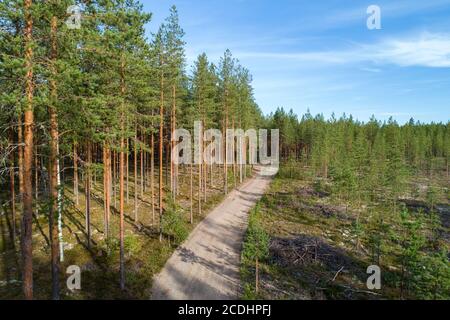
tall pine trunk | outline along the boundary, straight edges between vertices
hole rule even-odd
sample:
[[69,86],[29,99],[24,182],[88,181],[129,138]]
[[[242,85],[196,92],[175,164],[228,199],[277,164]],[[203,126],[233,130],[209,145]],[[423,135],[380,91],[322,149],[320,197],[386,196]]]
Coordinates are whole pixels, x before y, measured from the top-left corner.
[[[228,109],[226,101],[225,104],[225,111],[224,130],[224,193],[228,195],[228,174],[227,151],[228,153],[227,146],[227,141],[228,135],[227,131],[228,125]],[[227,98],[227,92],[226,90],[225,95]]]
[[[16,207],[15,184],[15,160],[14,153],[15,152],[11,151],[10,156],[10,164],[9,168],[10,180],[10,199],[12,227],[12,239],[14,247],[15,247],[16,241]],[[10,145],[11,147],[14,143],[14,132],[13,128],[11,128],[10,135]]]
[[129,140],[127,137],[126,142],[126,200],[127,206],[129,203]]
[[[211,164],[209,168],[210,172],[209,175],[210,173],[211,179],[211,188],[214,188],[214,166],[213,155],[211,152],[210,159]],[[215,149],[214,152],[214,158],[215,156],[217,151]]]
[[190,223],[193,224],[193,164],[191,160],[190,167]]
[[113,154],[112,171],[112,186],[114,201],[114,207],[117,208],[117,187],[116,183],[117,179],[117,155],[116,151],[113,151],[112,154]]
[[23,172],[24,168],[24,162],[23,155],[24,149],[23,130],[23,126],[22,115],[23,114],[19,113],[18,118],[18,166],[19,188],[19,197],[21,202],[23,200],[22,199],[24,191],[24,176]]
[[138,181],[137,169],[138,171],[137,158],[138,154],[137,147],[137,140],[138,142],[137,133],[137,126],[135,126],[134,139],[134,146],[133,144],[134,152],[134,168],[133,172],[134,176],[134,216],[137,217],[137,213],[138,207],[137,203],[138,197]]
[[35,215],[38,215],[39,211],[39,165],[38,148],[37,143],[38,145],[38,141],[35,142],[34,161],[34,165],[35,171],[34,169],[35,176],[34,174],[35,187],[34,185],[35,191]]
[[[147,189],[147,155],[148,155],[146,151],[147,150],[143,149],[143,165],[142,170],[143,188],[143,192],[145,193]],[[145,134],[143,131],[141,136],[142,140],[142,143],[144,147],[145,148],[146,145]]]
[[31,13],[32,0],[24,0],[25,27],[24,32],[25,60],[25,66],[26,72],[25,79],[26,87],[25,89],[26,103],[24,115],[24,141],[23,164],[23,192],[22,199],[23,209],[22,232],[21,236],[22,244],[22,252],[23,274],[22,278],[24,295],[26,299],[31,300],[33,297],[33,272],[32,249],[32,228],[33,210],[32,187],[32,174],[33,148],[33,138],[34,115],[33,106],[34,100],[33,65],[33,52],[32,41],[33,21]]
[[[124,136],[125,131],[124,124],[124,105],[122,102],[121,119],[120,153],[120,158],[119,162],[120,168],[119,167],[120,183],[120,222],[120,287],[123,291],[125,288],[125,281],[124,258],[124,188],[125,160],[124,147],[125,149]],[[125,64],[124,59],[122,54],[121,63],[121,91],[122,99],[125,99]]]
[[[123,291],[125,288],[125,282],[124,259],[124,150],[123,152],[124,144],[124,139],[122,136],[120,144],[121,148],[120,157],[120,196],[120,287]],[[123,123],[122,126],[123,129]]]
[[[159,240],[162,241],[163,232],[162,228],[163,206],[163,149],[164,137],[163,133],[164,121],[164,73],[161,69],[160,88],[160,115],[159,138],[159,215],[160,221],[159,226],[160,224]],[[163,65],[163,63],[160,64]]]
[[138,169],[137,160],[138,156],[137,145],[138,138],[137,137],[137,128],[135,128],[134,148],[134,215],[136,220],[138,208],[138,177],[137,173]]
[[86,144],[86,158],[85,173],[85,229],[87,236],[87,246],[90,250],[91,238],[91,228],[90,224],[91,204],[91,174],[90,169],[92,159],[91,144],[90,140]]
[[203,174],[202,172],[203,180],[203,200],[206,204],[207,200],[207,171],[207,164],[205,160],[203,155],[206,145],[206,143],[204,139],[205,123],[206,125],[205,117],[203,117],[203,123],[202,128],[203,132],[202,133],[202,148],[201,161],[203,164]]
[[[233,155],[232,158],[233,180],[234,188],[238,187],[237,186],[237,181],[236,176],[237,172],[236,163],[236,140],[234,136],[233,137],[233,141],[232,148],[233,146],[232,155]],[[235,127],[235,122],[234,117],[233,115],[232,124],[232,129],[234,133]]]
[[151,196],[152,216],[152,226],[155,222],[155,203],[154,184],[155,184],[154,179],[154,153],[155,155],[154,146],[155,148],[154,139],[154,135],[152,131],[151,136],[151,178],[150,176],[151,182]]
[[[244,156],[245,150],[245,146],[244,141],[241,140],[244,139],[245,141],[245,135],[243,139],[240,135],[239,137],[238,146],[238,148],[241,148],[240,153],[241,155],[239,159],[238,157],[239,163],[239,182],[242,183],[243,181],[243,165],[242,163],[245,158],[245,154]],[[240,118],[239,123],[239,129],[243,128],[242,127],[242,123]]]
[[142,200],[144,196],[144,165],[143,152],[143,148],[140,148],[140,190]]
[[103,175],[104,185],[104,231],[106,239],[109,239],[110,233],[109,228],[110,230],[110,222],[111,194],[111,151],[109,145],[105,142],[103,150],[103,157],[104,171]]
[[172,198],[175,199],[174,184],[174,177],[173,170],[174,172],[173,160],[174,156],[172,151],[173,149],[174,143],[173,138],[174,118],[174,87],[172,87],[172,105],[170,117],[170,128],[168,134],[169,143],[168,156],[170,155],[170,190],[172,194]]
[[75,203],[78,207],[79,203],[79,186],[78,167],[78,159],[77,148],[77,144],[78,143],[74,142],[73,149],[73,160],[74,174],[73,179],[74,187],[73,185],[74,193]]
[[199,143],[198,168],[198,213],[200,217],[202,213],[202,163],[202,152],[203,138],[202,140],[203,132],[202,128],[201,126],[199,134],[199,138],[198,145]]
[[170,134],[172,138],[171,141],[171,148],[170,152],[171,156],[171,174],[172,188],[173,198],[175,202],[176,200],[176,196],[178,192],[178,167],[174,160],[175,157],[178,157],[178,155],[173,155],[173,150],[175,145],[175,141],[173,139],[173,135],[176,129],[176,85],[173,85],[172,88],[172,129],[171,127],[172,132]]
[[48,110],[50,121],[50,157],[49,161],[50,185],[50,189],[51,203],[49,215],[49,232],[51,248],[51,260],[52,282],[52,297],[55,301],[59,299],[59,271],[60,267],[59,263],[60,255],[59,248],[58,227],[57,223],[59,210],[59,182],[58,184],[59,166],[58,142],[59,138],[57,115],[55,104],[57,100],[56,69],[55,65],[57,56],[57,18],[52,16],[51,23],[51,66],[52,78],[50,81],[50,89],[51,101]]

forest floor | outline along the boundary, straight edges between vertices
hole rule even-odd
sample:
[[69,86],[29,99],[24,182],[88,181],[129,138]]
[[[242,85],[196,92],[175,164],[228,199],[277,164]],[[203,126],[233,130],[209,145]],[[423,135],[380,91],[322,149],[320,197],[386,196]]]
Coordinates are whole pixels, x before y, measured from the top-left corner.
[[[369,229],[364,229],[359,241],[355,235],[355,223],[358,216],[361,221],[371,220],[371,215],[366,213],[367,204],[358,205],[346,203],[322,188],[317,188],[317,179],[309,168],[299,165],[295,172],[299,172],[298,176],[280,175],[276,176],[267,192],[257,204],[258,222],[269,236],[269,255],[260,264],[260,279],[259,292],[255,294],[255,263],[241,259],[241,278],[244,288],[243,299],[304,299],[308,300],[337,299],[397,299],[401,297],[399,281],[401,268],[398,263],[401,250],[399,240],[390,240],[402,232],[398,220],[389,210],[389,206],[380,204],[372,210],[385,212],[386,233],[383,237],[383,254],[380,263],[382,274],[382,290],[367,290],[366,281],[369,276],[366,272],[367,267],[376,263],[369,240]],[[450,250],[450,198],[444,193],[437,201],[436,207],[440,222],[438,243]],[[426,176],[415,177],[411,184],[426,187],[432,185],[443,190],[448,189],[448,180],[443,176],[436,176],[430,179]],[[429,218],[428,208],[423,193],[413,201],[402,199],[408,209],[418,215],[423,215],[425,220]],[[422,287],[416,289],[424,291],[432,284],[424,282],[417,284]]]
[[239,274],[240,254],[248,219],[248,213],[253,206],[264,193],[273,176],[260,175],[258,168],[254,177],[236,189],[229,193],[222,203],[215,208],[195,229],[184,243],[178,248],[167,262],[163,270],[154,280],[152,292],[152,299],[159,300],[165,299],[188,300],[217,300],[238,299],[241,295]]
[[[146,176],[143,183],[144,188],[141,193],[141,177],[134,183],[132,171],[126,184],[125,221],[125,264],[126,290],[121,290],[119,284],[119,239],[118,184],[114,187],[111,206],[110,239],[105,238],[103,222],[104,211],[103,204],[103,186],[101,173],[93,176],[91,197],[91,241],[88,247],[85,219],[85,200],[82,178],[79,187],[79,204],[75,205],[72,180],[70,176],[62,177],[66,182],[64,189],[63,234],[64,244],[64,261],[61,265],[60,279],[61,299],[148,299],[151,295],[153,276],[158,274],[179,244],[165,234],[161,243],[159,240],[158,171],[155,167],[155,216],[152,212],[149,172],[145,172]],[[209,174],[206,197],[201,200],[202,209],[199,213],[198,188],[198,170],[194,166],[193,177],[193,223],[189,224],[190,210],[190,171],[188,167],[180,167],[179,176],[180,193],[177,197],[177,206],[182,215],[184,227],[189,234],[224,197],[223,190],[223,168],[215,166],[212,171],[212,180]],[[20,272],[19,235],[13,243],[12,238],[10,212],[6,194],[0,193],[0,285],[0,299],[22,299]],[[33,259],[34,293],[35,299],[49,299],[51,294],[50,251],[48,233],[48,211],[44,202],[40,200],[37,212],[33,220]],[[81,270],[81,290],[70,291],[66,286],[67,277],[66,270],[71,265],[79,266]],[[230,166],[228,177],[229,191],[239,184],[239,176],[235,182],[232,168]],[[134,214],[134,196],[136,192],[138,200],[138,217],[136,222]],[[17,204],[17,213],[16,230],[20,229],[20,208]],[[39,196],[41,200],[45,197],[46,190],[41,183]],[[252,170],[247,166],[247,180],[251,178]],[[163,173],[165,181],[167,187],[167,174]],[[170,194],[165,187],[165,195]]]

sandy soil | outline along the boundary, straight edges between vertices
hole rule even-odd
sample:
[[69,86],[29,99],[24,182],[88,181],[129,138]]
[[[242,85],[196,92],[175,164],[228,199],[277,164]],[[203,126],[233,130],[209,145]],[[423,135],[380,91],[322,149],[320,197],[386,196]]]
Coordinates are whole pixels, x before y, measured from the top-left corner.
[[264,193],[272,178],[265,167],[264,174],[259,174],[263,172],[258,167],[256,175],[228,195],[223,202],[214,209],[210,213],[194,230],[186,241],[178,248],[167,262],[161,273],[155,276],[152,291],[152,299],[159,300],[172,299],[179,300],[183,299],[192,300],[213,300],[236,299],[240,297],[239,273],[240,255],[243,239],[247,225],[248,212]]

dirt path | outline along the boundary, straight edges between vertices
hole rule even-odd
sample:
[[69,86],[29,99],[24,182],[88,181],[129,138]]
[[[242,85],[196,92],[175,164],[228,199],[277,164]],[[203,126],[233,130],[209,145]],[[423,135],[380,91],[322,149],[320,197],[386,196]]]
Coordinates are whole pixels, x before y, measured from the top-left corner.
[[218,300],[239,298],[240,289],[239,284],[239,270],[241,246],[247,225],[247,214],[257,201],[264,193],[271,180],[270,176],[261,175],[257,173],[255,177],[246,182],[237,190],[233,190],[194,230],[184,244],[179,247],[170,258],[161,272],[155,277],[152,290],[152,299],[158,300],[173,299],[201,300],[206,299]]

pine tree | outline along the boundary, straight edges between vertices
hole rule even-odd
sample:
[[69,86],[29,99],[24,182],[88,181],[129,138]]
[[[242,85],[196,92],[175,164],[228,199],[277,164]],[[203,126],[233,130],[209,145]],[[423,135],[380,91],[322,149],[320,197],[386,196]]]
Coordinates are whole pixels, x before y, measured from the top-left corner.
[[258,293],[259,289],[259,262],[268,256],[269,252],[269,236],[262,227],[258,221],[259,209],[257,206],[251,214],[250,218],[249,225],[246,236],[246,241],[244,242],[243,253],[244,257],[255,263],[255,292]]
[[158,31],[155,37],[153,46],[157,57],[157,69],[159,81],[159,94],[160,98],[159,103],[159,172],[159,218],[160,222],[159,233],[159,238],[161,242],[162,240],[163,230],[161,220],[162,222],[164,208],[163,199],[163,155],[164,133],[164,123],[165,89],[166,85],[165,81],[167,70],[166,62],[167,54],[164,39],[165,25],[163,24]]
[[229,120],[230,112],[232,101],[231,99],[232,95],[232,84],[234,72],[235,65],[235,61],[231,54],[230,50],[226,50],[226,51],[220,61],[219,68],[220,91],[222,108],[222,121],[224,148],[223,154],[224,170],[224,193],[227,194],[228,192],[228,162],[233,159],[229,159],[228,154],[230,153],[227,149],[227,144],[226,142],[228,138],[227,131],[229,127]]
[[[142,12],[142,5],[134,1],[114,0],[104,2],[104,6],[106,10],[102,21],[106,26],[107,31],[104,35],[104,39],[108,46],[110,57],[107,61],[109,68],[111,79],[118,79],[112,83],[112,91],[107,93],[111,96],[111,102],[115,108],[116,115],[118,115],[118,121],[111,127],[118,141],[119,165],[119,202],[120,224],[119,232],[120,246],[120,286],[122,290],[125,289],[124,217],[125,213],[125,153],[129,151],[125,149],[125,140],[129,138],[129,130],[125,115],[132,111],[136,110],[136,105],[131,97],[131,93],[133,89],[140,88],[141,83],[135,80],[140,78],[142,70],[131,67],[141,64],[146,65],[142,51],[147,50],[144,35],[144,26],[150,19],[150,15],[146,14]],[[135,91],[142,94],[141,90]]]
[[[201,122],[204,130],[209,127],[212,127],[213,123],[213,113],[215,105],[216,83],[215,75],[212,70],[212,66],[208,61],[206,54],[202,54],[197,59],[194,65],[193,75],[192,78],[193,110],[192,110]],[[205,200],[206,198],[206,190],[207,172],[205,160],[201,154],[201,159],[199,159],[198,170],[198,205],[199,215],[201,215],[202,199],[201,191],[203,189]],[[203,146],[202,150],[205,149],[205,143],[202,138],[200,142]],[[203,132],[199,135],[202,136]]]
[[24,0],[23,6],[24,14],[24,44],[25,52],[24,56],[25,68],[25,95],[24,118],[24,132],[23,165],[23,193],[22,197],[23,209],[22,229],[21,233],[23,268],[23,275],[22,275],[24,294],[26,299],[33,299],[33,272],[32,249],[32,221],[33,215],[32,182],[32,167],[34,144],[33,128],[34,124],[34,68],[33,31],[32,0]]
[[[167,69],[168,77],[167,81],[170,88],[171,111],[170,120],[170,136],[172,136],[177,127],[177,106],[179,103],[179,96],[183,89],[181,85],[183,77],[185,60],[184,53],[184,47],[185,43],[183,39],[184,35],[184,30],[180,27],[178,13],[176,7],[172,6],[170,10],[170,16],[166,19],[164,39],[166,43],[167,57]],[[175,141],[171,137],[170,160],[170,185],[173,199],[175,199],[178,191],[178,167],[175,163],[172,151],[175,145]]]

